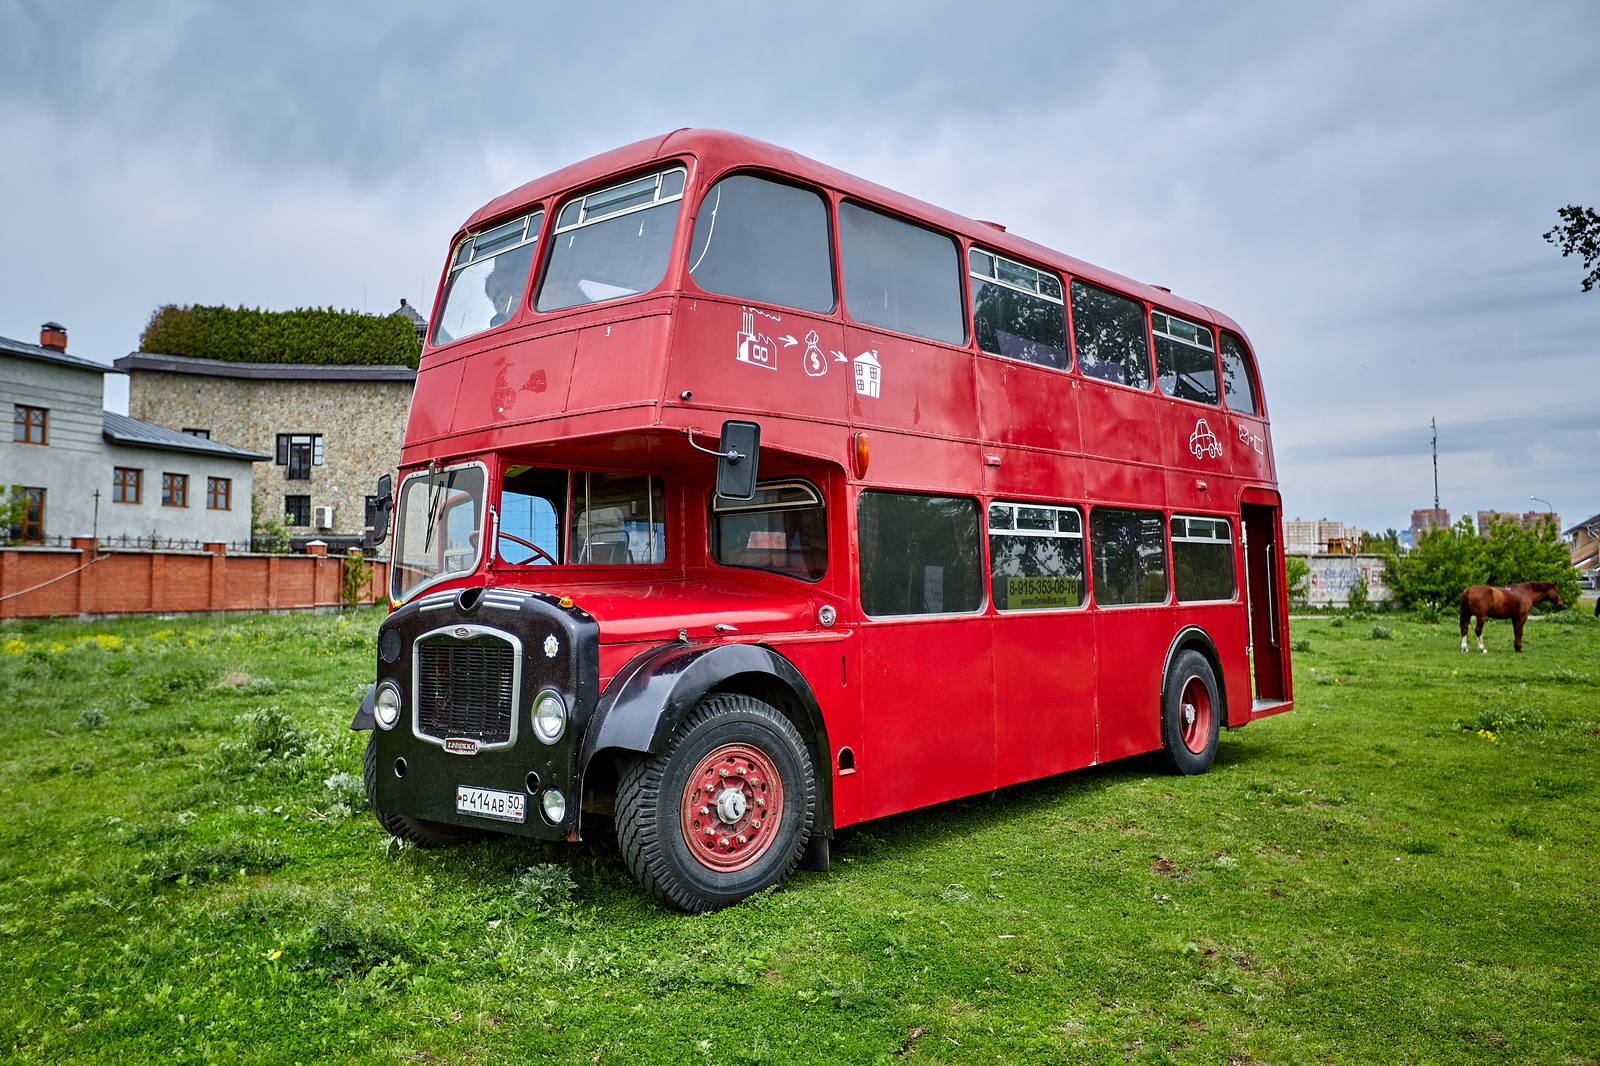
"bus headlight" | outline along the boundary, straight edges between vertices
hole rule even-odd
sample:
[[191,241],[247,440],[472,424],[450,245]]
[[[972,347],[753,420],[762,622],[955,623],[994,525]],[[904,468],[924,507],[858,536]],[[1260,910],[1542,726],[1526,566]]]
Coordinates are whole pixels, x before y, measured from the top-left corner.
[[533,711],[533,728],[539,739],[546,744],[555,744],[564,734],[567,721],[567,713],[564,703],[559,694],[547,690],[540,693],[535,703]]
[[398,721],[401,709],[401,695],[398,687],[391,682],[386,681],[378,686],[374,700],[373,712],[376,723],[385,730],[392,729]]
[[566,812],[566,800],[564,796],[559,790],[552,788],[546,790],[541,796],[541,804],[544,815],[551,824],[559,825],[564,819]]

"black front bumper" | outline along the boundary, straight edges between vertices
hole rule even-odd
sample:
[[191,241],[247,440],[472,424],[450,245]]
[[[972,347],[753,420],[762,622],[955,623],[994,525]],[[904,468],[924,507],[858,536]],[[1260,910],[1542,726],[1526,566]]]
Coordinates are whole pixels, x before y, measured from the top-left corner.
[[[547,839],[576,836],[583,789],[577,749],[598,697],[598,627],[590,615],[549,595],[502,588],[474,588],[427,594],[396,611],[380,626],[377,683],[394,683],[401,695],[401,716],[391,729],[373,728],[377,754],[376,802],[384,813]],[[524,796],[521,822],[458,810],[458,792],[465,787]],[[558,694],[567,708],[566,728],[554,743],[545,743],[534,731],[532,716],[536,698],[546,690]],[[542,801],[551,788],[565,797],[565,812],[558,821],[547,818]]]

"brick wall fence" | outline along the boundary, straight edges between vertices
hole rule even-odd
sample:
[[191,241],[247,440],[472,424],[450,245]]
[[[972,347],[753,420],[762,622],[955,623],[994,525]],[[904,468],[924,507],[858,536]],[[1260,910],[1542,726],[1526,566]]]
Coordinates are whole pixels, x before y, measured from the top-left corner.
[[[260,554],[228,554],[223,544],[209,544],[206,551],[97,550],[93,538],[73,538],[71,548],[6,547],[0,550],[0,619],[59,616],[78,617],[125,614],[301,609],[342,605],[341,583],[343,556],[327,556],[324,548],[313,545],[306,555]],[[361,597],[361,603],[382,602],[387,584],[387,559],[368,560],[369,578]]]

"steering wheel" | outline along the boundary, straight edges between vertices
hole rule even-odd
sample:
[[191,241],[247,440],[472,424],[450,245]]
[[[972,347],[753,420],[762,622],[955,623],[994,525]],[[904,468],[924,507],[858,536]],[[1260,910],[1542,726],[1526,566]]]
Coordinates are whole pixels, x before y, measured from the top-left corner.
[[515,535],[500,531],[498,537],[504,539],[508,539],[529,549],[544,559],[551,565],[559,565],[555,559],[544,549],[533,543]]

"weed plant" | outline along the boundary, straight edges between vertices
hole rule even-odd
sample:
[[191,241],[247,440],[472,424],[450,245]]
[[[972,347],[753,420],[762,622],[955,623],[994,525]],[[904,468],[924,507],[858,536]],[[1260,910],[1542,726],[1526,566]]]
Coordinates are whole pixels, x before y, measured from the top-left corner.
[[1485,630],[1490,655],[1461,655],[1455,618],[1384,613],[1380,640],[1371,621],[1322,616],[1294,621],[1296,710],[1224,734],[1212,772],[1185,780],[1161,775],[1147,759],[1122,761],[855,827],[839,834],[829,874],[805,873],[726,912],[689,917],[663,909],[628,878],[609,836],[552,845],[501,837],[430,853],[385,836],[366,810],[360,779],[363,738],[346,727],[372,672],[377,612],[0,626],[0,774],[6,800],[0,818],[0,1059],[20,1063],[393,1062],[772,1063],[1210,1062],[1586,1063],[1600,1046],[1600,883],[1595,880],[1600,622],[1565,611],[1530,624],[1519,656],[1505,622]]

